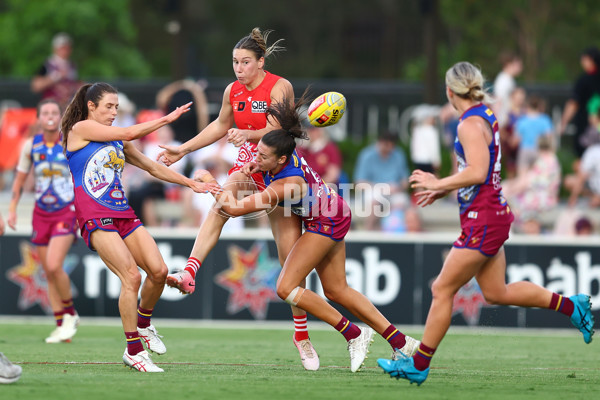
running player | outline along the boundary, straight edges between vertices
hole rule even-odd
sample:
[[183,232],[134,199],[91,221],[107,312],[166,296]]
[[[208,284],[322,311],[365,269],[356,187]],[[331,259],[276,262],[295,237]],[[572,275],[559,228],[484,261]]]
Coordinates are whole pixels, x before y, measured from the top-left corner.
[[461,287],[475,277],[487,302],[491,304],[546,308],[565,314],[582,333],[585,343],[591,343],[594,323],[589,295],[579,294],[567,298],[528,281],[505,284],[506,259],[503,244],[508,239],[510,227],[514,217],[501,191],[500,139],[497,120],[493,113],[485,104],[489,99],[484,87],[485,82],[480,70],[468,62],[459,62],[446,72],[446,93],[449,101],[461,115],[454,147],[457,158],[458,173],[439,180],[431,173],[415,170],[409,179],[413,188],[423,190],[416,193],[419,205],[426,206],[457,188],[462,232],[446,259],[440,273],[432,285],[433,297],[421,343],[417,352],[413,357],[402,357],[397,360],[378,359],[378,365],[393,377],[406,379],[420,385],[428,377],[430,361],[451,324],[453,298]]
[[42,132],[26,140],[22,148],[12,189],[12,193],[7,222],[12,229],[16,231],[17,217],[17,208],[26,178],[33,171],[35,183],[35,203],[32,221],[33,228],[32,243],[36,246],[39,259],[47,279],[49,302],[54,314],[56,327],[45,340],[47,344],[70,341],[75,334],[79,323],[79,317],[74,308],[70,278],[63,268],[65,258],[76,238],[77,225],[73,200],[73,184],[67,161],[64,155],[60,139],[59,124],[62,113],[57,102],[53,100],[43,100],[37,106],[37,116]]
[[[258,142],[264,134],[279,127],[267,120],[265,112],[268,106],[285,98],[293,100],[293,88],[289,81],[265,70],[265,61],[271,54],[283,48],[278,45],[281,39],[267,48],[267,39],[269,31],[263,33],[255,27],[250,34],[244,37],[233,47],[233,67],[237,80],[225,88],[219,116],[194,138],[177,147],[169,146],[161,146],[166,150],[159,155],[159,159],[167,165],[177,161],[187,154],[215,142],[227,134],[229,142],[240,148],[237,161],[231,170],[225,186],[235,194],[242,190],[248,193],[264,188],[261,174],[255,174],[251,178],[239,171],[245,163],[254,159]],[[192,294],[195,289],[195,276],[202,263],[216,244],[223,228],[229,217],[220,211],[217,204],[201,226],[186,266],[184,270],[167,277],[167,284],[178,289],[185,294]],[[282,266],[295,241],[301,236],[301,224],[299,219],[293,215],[284,217],[282,207],[275,207],[268,214],[272,230],[277,246],[279,259]],[[317,370],[319,366],[319,358],[309,339],[306,312],[292,305],[295,330],[293,341],[299,351],[303,367],[308,370]]]
[[[73,177],[76,214],[83,238],[90,249],[95,250],[108,267],[121,281],[119,308],[127,343],[123,358],[124,364],[143,372],[164,372],[154,364],[142,343],[142,339],[148,349],[158,354],[164,354],[167,350],[151,321],[153,310],[163,290],[168,270],[155,242],[141,223],[129,205],[122,186],[121,177],[125,161],[148,172],[158,179],[190,187],[197,192],[204,192],[211,186],[199,184],[147,158],[130,141],[142,137],[175,120],[188,111],[191,103],[178,108],[165,117],[126,128],[110,126],[117,115],[118,103],[117,91],[107,83],[83,84],[69,105],[62,120],[63,144]],[[146,272],[147,276],[142,286],[138,266]],[[141,299],[138,307],[138,294],[141,285]]]
[[[280,205],[289,214],[293,213],[301,218],[305,231],[296,242],[287,257],[277,283],[277,294],[289,304],[307,311],[338,330],[346,338],[350,357],[351,371],[356,372],[363,364],[375,331],[387,339],[392,348],[394,358],[403,353],[412,355],[420,343],[396,329],[365,296],[348,286],[345,269],[346,255],[344,239],[351,226],[351,212],[344,199],[326,185],[320,177],[296,154],[296,138],[306,139],[306,133],[302,130],[298,109],[306,103],[304,97],[294,106],[285,97],[282,102],[273,103],[266,113],[275,120],[281,128],[275,129],[264,135],[258,144],[256,160],[246,164],[242,171],[249,176],[260,171],[264,178],[266,189],[239,201],[227,187],[215,196],[225,212],[233,216],[239,216]],[[317,271],[327,298],[343,306],[370,327],[360,328],[352,323],[319,295],[300,286],[313,268]],[[214,178],[205,169],[196,172],[196,179],[215,184]]]

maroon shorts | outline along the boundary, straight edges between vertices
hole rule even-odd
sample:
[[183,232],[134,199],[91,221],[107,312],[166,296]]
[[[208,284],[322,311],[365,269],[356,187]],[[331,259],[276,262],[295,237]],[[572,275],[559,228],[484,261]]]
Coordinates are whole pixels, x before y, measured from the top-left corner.
[[460,237],[454,242],[453,246],[457,248],[466,248],[480,251],[484,256],[494,256],[500,249],[508,238],[511,225],[510,223],[509,224],[491,225],[479,225],[463,227]]
[[309,220],[303,220],[304,227],[306,231],[319,234],[330,238],[335,241],[339,241],[343,240],[350,229],[351,223],[351,213],[349,207],[344,199],[335,194],[335,200],[331,203],[328,211],[319,216]]
[[143,225],[139,218],[116,218],[109,217],[105,218],[89,219],[81,229],[81,235],[86,244],[91,250],[95,251],[91,243],[91,233],[98,229],[105,231],[113,231],[119,233],[120,237],[124,239],[134,231],[134,230]]
[[77,223],[74,206],[70,205],[60,210],[52,212],[44,211],[36,207],[34,209],[32,221],[33,232],[31,241],[34,245],[43,246],[47,246],[52,237],[66,235],[73,235],[76,239]]

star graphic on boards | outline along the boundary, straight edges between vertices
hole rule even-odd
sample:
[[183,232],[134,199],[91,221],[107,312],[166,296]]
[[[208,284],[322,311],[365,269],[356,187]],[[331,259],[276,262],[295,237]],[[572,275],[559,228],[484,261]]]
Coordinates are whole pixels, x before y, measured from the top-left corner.
[[[19,246],[21,257],[21,264],[15,266],[7,270],[6,275],[7,279],[21,287],[17,305],[19,309],[23,311],[39,304],[46,314],[52,314],[52,310],[48,296],[48,288],[45,273],[39,261],[39,258],[35,246],[28,242],[22,241]],[[68,274],[74,269],[77,263],[77,256],[70,254],[65,258],[64,269]],[[74,298],[77,294],[76,288],[72,287]]]
[[215,276],[215,283],[226,289],[230,292],[226,307],[228,314],[234,314],[247,308],[254,318],[261,320],[266,318],[269,303],[273,301],[279,301],[276,291],[276,282],[281,269],[278,259],[269,258],[268,248],[264,242],[253,243],[252,249],[247,251],[235,245],[229,246],[228,254],[231,267]]
[[474,277],[469,282],[464,285],[457,293],[454,298],[452,311],[452,315],[461,314],[469,326],[470,325],[477,325],[479,322],[482,307],[492,307],[486,302],[479,286]]

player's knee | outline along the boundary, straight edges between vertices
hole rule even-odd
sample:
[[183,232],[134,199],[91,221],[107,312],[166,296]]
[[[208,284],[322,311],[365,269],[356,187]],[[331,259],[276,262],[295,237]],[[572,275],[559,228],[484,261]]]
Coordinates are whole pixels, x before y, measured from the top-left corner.
[[482,290],[482,293],[486,302],[490,305],[503,305],[505,302],[502,295],[500,294],[501,293]]
[[325,288],[324,286],[323,290],[325,297],[329,300],[336,303],[340,303],[340,297],[342,296],[343,292],[344,291],[339,290],[336,288]]
[[136,266],[135,268],[129,268],[123,275],[122,285],[123,289],[128,290],[132,290],[136,292],[138,291],[141,285],[142,280],[141,275]]
[[293,288],[287,288],[282,285],[278,285],[277,292],[278,296],[282,299],[287,303],[296,307],[305,289],[301,288],[302,287],[297,286]]
[[450,288],[446,283],[439,280],[439,278],[436,278],[433,283],[431,287],[432,297],[438,299],[446,298],[454,296],[458,289],[455,291]]
[[166,282],[166,278],[168,274],[168,270],[167,266],[163,263],[160,267],[153,270],[148,274],[148,278],[153,282],[157,284],[163,284]]

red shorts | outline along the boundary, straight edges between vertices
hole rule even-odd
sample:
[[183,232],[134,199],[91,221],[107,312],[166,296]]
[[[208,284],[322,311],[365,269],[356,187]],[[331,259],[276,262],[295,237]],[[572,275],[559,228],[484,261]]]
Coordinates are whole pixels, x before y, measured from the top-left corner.
[[116,218],[109,217],[105,218],[89,219],[81,229],[81,235],[86,244],[91,250],[95,251],[91,243],[91,233],[98,229],[106,231],[111,231],[118,232],[121,238],[125,239],[129,235],[137,228],[143,225],[139,218]]
[[[262,173],[258,173],[252,174],[251,177],[255,184],[258,191],[264,191],[266,187]],[[229,170],[228,175],[230,175],[233,173],[241,170],[243,166],[234,166]]]
[[480,251],[484,256],[494,256],[500,249],[508,238],[511,225],[510,223],[509,224],[491,225],[479,225],[463,227],[460,237],[454,242],[453,246],[457,248],[466,248]]
[[47,246],[53,236],[72,235],[76,238],[77,224],[74,205],[69,205],[60,210],[52,212],[48,212],[35,207],[34,209],[32,221],[33,232],[31,241],[34,245],[43,246]]

